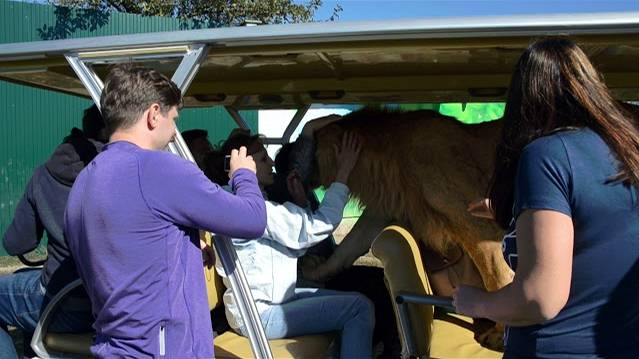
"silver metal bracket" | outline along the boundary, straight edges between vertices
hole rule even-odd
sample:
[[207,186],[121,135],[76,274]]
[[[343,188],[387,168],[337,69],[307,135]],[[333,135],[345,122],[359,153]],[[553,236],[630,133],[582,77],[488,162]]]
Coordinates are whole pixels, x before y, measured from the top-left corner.
[[91,67],[86,64],[76,55],[64,55],[67,61],[89,93],[96,106],[100,109],[101,105],[100,98],[104,85],[100,78],[96,74]]
[[249,129],[249,127],[247,123],[239,111],[235,108],[231,106],[225,106],[226,110],[239,127],[243,129]]
[[291,136],[310,108],[311,107],[310,103],[298,108],[292,119],[289,123],[282,136],[282,143],[286,143],[290,142]]

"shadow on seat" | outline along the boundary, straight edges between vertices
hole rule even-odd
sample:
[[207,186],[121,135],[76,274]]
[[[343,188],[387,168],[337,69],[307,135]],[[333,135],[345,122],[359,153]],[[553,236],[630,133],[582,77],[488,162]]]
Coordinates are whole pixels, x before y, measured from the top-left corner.
[[[48,333],[46,329],[56,307],[64,296],[74,288],[82,285],[79,279],[67,286],[56,295],[45,309],[34,334],[31,345],[37,355],[41,358],[71,357],[76,358],[91,358],[91,354],[89,349],[95,333],[68,334],[64,333]],[[270,340],[269,344],[274,358],[292,358],[319,359],[330,356],[330,349],[335,337],[335,333],[314,335],[274,340]],[[227,331],[214,339],[215,358],[250,358],[254,355],[248,338],[239,335],[231,331]],[[213,268],[204,268],[210,311],[222,305],[222,295],[225,289],[220,278]],[[201,238],[210,245],[211,237],[209,233],[200,231]]]
[[[396,301],[392,303],[395,311],[402,344],[403,356],[409,357],[442,358],[501,358],[503,353],[484,348],[475,341],[472,326],[472,318],[452,313],[436,314],[432,305],[417,304],[407,303],[407,323],[401,324],[400,309]],[[410,233],[402,227],[396,226],[389,226],[380,233],[373,243],[372,248],[372,254],[383,262],[386,285],[392,297],[396,298],[402,294],[421,296],[433,294],[426,272],[418,244]]]

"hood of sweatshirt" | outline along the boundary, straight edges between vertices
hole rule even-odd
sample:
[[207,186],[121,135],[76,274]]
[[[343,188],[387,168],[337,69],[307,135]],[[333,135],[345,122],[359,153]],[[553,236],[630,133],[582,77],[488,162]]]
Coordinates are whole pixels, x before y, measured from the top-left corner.
[[45,164],[45,168],[56,180],[65,185],[71,186],[80,172],[101,150],[103,146],[102,143],[86,137],[82,131],[77,128],[73,128],[70,135],[65,138],[64,142],[57,147]]

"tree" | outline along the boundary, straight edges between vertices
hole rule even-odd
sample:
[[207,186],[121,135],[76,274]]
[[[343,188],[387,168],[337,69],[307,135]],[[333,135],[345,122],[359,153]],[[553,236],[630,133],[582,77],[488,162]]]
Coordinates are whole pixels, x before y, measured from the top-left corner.
[[[53,5],[105,13],[115,11],[139,14],[147,16],[161,16],[178,18],[181,22],[183,28],[207,28],[242,25],[246,20],[256,20],[266,24],[312,22],[316,11],[322,6],[323,0],[310,0],[306,3],[296,3],[292,0],[146,0],[142,1],[132,0],[49,0]],[[333,9],[333,14],[328,20],[336,20],[343,9],[338,3]]]

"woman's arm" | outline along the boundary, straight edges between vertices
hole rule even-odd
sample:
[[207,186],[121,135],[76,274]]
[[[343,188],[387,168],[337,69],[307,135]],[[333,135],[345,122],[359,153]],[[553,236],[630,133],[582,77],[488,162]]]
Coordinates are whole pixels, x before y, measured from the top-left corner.
[[[344,133],[342,140],[341,148],[334,148],[339,162],[336,180],[328,189],[322,202],[316,212],[312,213],[290,202],[278,206],[267,202],[267,212],[268,216],[266,236],[273,240],[293,249],[300,249],[307,248],[321,241],[331,234],[341,221],[344,208],[348,200],[349,191],[346,183],[351,172],[357,161],[358,156],[362,146],[355,134],[349,133]],[[292,185],[300,180],[290,176],[291,184]],[[289,191],[296,192],[295,187],[289,185]]]
[[344,208],[348,200],[349,191],[346,185],[339,183],[334,183],[329,187],[321,204],[317,211],[313,212],[288,202],[281,205],[267,201],[267,228],[264,236],[289,248],[298,250],[308,248],[324,240],[334,231],[341,221]]
[[558,211],[546,210],[528,210],[521,213],[516,222],[517,236],[518,266],[513,282],[497,292],[486,292],[485,290],[461,285],[454,295],[454,304],[458,312],[473,317],[482,317],[513,326],[524,326],[542,323],[555,317],[565,305],[569,297],[572,269],[573,241],[574,236],[572,218]]

